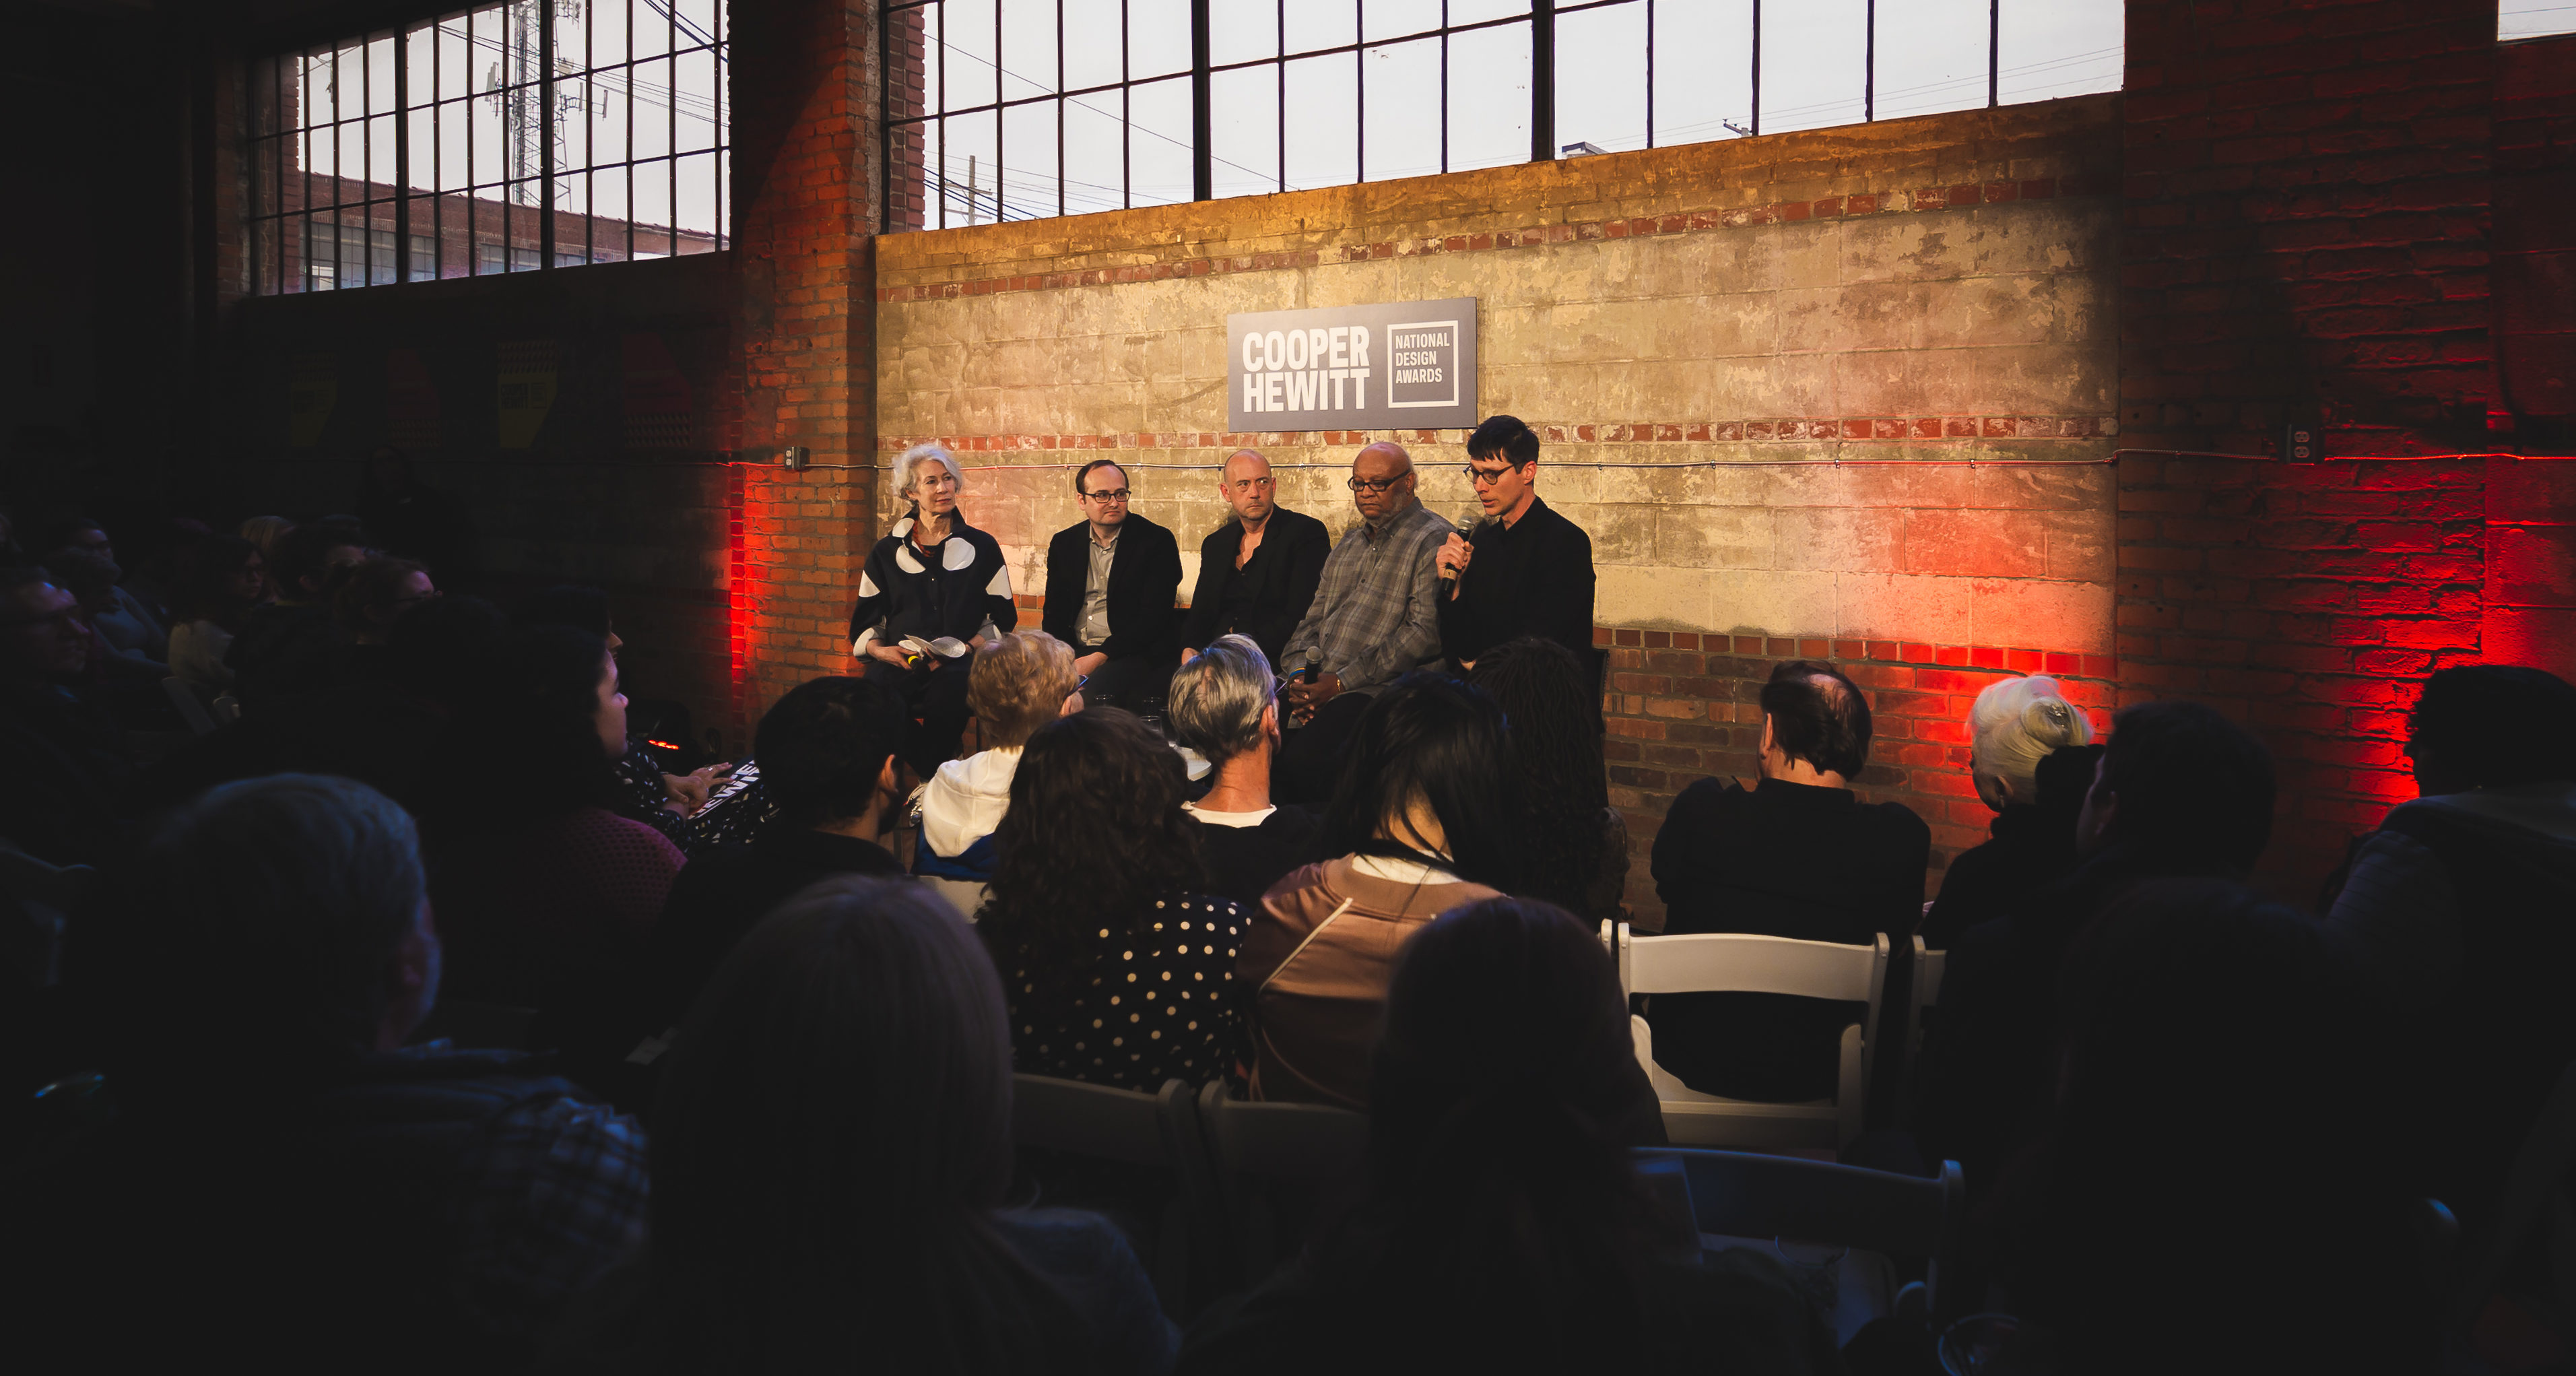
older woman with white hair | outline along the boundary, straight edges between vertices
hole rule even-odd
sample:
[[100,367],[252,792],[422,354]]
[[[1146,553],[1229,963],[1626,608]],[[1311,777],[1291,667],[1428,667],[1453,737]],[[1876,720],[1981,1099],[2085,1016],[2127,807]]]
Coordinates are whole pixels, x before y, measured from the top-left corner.
[[1016,627],[1009,572],[1000,545],[991,535],[967,524],[956,506],[964,477],[953,455],[937,444],[919,444],[904,452],[894,464],[900,494],[911,502],[910,510],[869,553],[851,619],[852,657],[862,662],[865,676],[897,688],[921,723],[906,740],[905,761],[925,779],[957,753],[967,718],[970,657],[974,648]]
[[2091,782],[2098,748],[2088,748],[2093,730],[2083,709],[2066,699],[2054,678],[2036,675],[1999,680],[1980,691],[1969,712],[1973,778],[1980,799],[1996,814],[1987,842],[1953,859],[1918,931],[1932,949],[1945,949],[1966,928],[2006,915],[2022,899],[2067,873],[2075,864],[2075,821]]

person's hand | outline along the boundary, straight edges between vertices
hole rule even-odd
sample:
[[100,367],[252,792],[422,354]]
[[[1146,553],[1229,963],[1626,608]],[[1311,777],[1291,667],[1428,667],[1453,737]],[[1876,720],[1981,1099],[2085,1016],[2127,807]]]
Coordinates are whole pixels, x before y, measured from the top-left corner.
[[907,668],[910,656],[908,652],[897,646],[880,642],[870,645],[866,653],[868,657],[887,663],[897,668]]
[[1453,533],[1447,537],[1435,556],[1435,566],[1441,576],[1454,579],[1468,567],[1473,557],[1473,545],[1457,534]]
[[1074,671],[1078,677],[1087,677],[1096,673],[1107,663],[1109,658],[1105,653],[1096,651],[1089,654],[1078,656],[1074,662]]
[[686,775],[662,774],[667,797],[664,807],[683,817],[690,816],[705,805],[713,791],[715,783],[732,769],[731,761],[703,767]]
[[1337,674],[1327,672],[1319,675],[1311,682],[1293,682],[1287,686],[1287,696],[1292,709],[1292,720],[1301,725],[1311,720],[1318,708],[1343,690]]

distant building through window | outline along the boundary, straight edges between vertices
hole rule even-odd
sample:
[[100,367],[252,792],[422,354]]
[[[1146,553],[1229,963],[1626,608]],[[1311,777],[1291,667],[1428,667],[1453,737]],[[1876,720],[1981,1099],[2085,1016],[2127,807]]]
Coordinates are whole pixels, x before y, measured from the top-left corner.
[[254,63],[251,74],[253,207],[250,225],[255,290],[268,295],[712,252],[728,244],[729,138],[725,0],[509,0]]

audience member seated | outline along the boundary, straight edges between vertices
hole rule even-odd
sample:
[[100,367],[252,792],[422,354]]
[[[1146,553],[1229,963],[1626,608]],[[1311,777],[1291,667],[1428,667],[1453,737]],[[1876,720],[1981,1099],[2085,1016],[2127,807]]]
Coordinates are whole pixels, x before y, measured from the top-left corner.
[[[2427,1373],[2437,1370],[2432,1252],[2418,1241],[2420,1192],[2410,1188],[2393,1152],[2387,1067],[2396,1038],[2379,1008],[2356,1001],[2351,978],[2314,922],[2223,879],[2151,881],[2113,903],[2073,946],[2058,990],[2062,1044],[2047,1145],[2014,1170],[1994,1215],[2010,1223],[2000,1277],[2014,1313],[2055,1333],[2057,1371],[2152,1376],[2174,1373]],[[2023,1369],[2007,1349],[1993,1369]]]
[[[163,612],[123,585],[125,574],[108,533],[93,520],[79,518],[57,525],[53,551],[46,556],[49,565],[66,550],[92,557],[104,571],[104,583],[93,596],[85,586],[71,589],[83,600],[88,619],[112,657],[160,665],[167,660],[167,631]],[[83,582],[65,569],[56,568],[55,573]]]
[[632,1044],[616,1045],[644,968],[644,940],[661,913],[683,860],[677,848],[652,828],[616,815],[612,762],[626,751],[625,708],[616,662],[599,638],[568,627],[540,626],[515,632],[483,700],[454,726],[450,759],[483,761],[487,769],[457,769],[435,780],[427,827],[442,919],[450,938],[450,974],[460,995],[481,1001],[539,1008],[536,1044],[560,1047],[577,1075],[596,1064],[621,1062]]
[[1168,721],[1176,740],[1211,761],[1211,784],[1205,795],[1183,806],[1191,820],[1210,891],[1239,902],[1247,913],[1255,912],[1270,887],[1289,872],[1317,860],[1317,814],[1302,806],[1273,804],[1270,794],[1270,772],[1280,741],[1274,668],[1249,636],[1231,633],[1217,638],[1171,678]]
[[746,847],[721,850],[693,859],[680,871],[653,937],[655,976],[641,1032],[657,1033],[677,1023],[729,951],[763,916],[819,880],[846,874],[891,878],[903,872],[888,847],[906,780],[898,755],[906,726],[900,698],[888,687],[852,677],[826,677],[807,682],[785,695],[762,718],[755,733],[755,753],[780,813],[763,835]]
[[253,610],[227,651],[226,663],[235,675],[235,693],[249,712],[326,687],[332,680],[337,648],[342,642],[331,615],[331,602],[342,578],[368,558],[364,537],[354,525],[322,521],[296,527],[279,538],[276,552],[268,561],[278,593],[276,601]]
[[2154,700],[2119,712],[2079,816],[2076,845],[2082,860],[2064,879],[2031,893],[2006,916],[1967,930],[1950,948],[1938,1018],[1927,1039],[1924,1101],[1914,1118],[1927,1160],[1956,1159],[1966,1168],[1971,1191],[1982,1195],[2009,1154],[2032,1139],[2055,1080],[2056,991],[2064,955],[2075,938],[2108,904],[2139,883],[2165,875],[2242,878],[2250,873],[2271,832],[2275,782],[2269,753],[2247,731],[2204,704]]
[[380,647],[388,642],[393,623],[416,606],[439,595],[427,568],[414,560],[374,556],[348,573],[334,597],[333,614],[349,644]]
[[167,1370],[202,1363],[210,1353],[256,1353],[261,1370],[287,1372],[369,1370],[423,1372],[523,1370],[568,1297],[641,1241],[646,1204],[642,1132],[515,1053],[409,1041],[439,997],[441,958],[410,817],[384,797],[350,780],[287,774],[222,787],[180,813],[152,844],[115,919],[77,953],[82,974],[105,981],[112,1122],[65,1152],[52,1174],[20,1182],[12,1213],[17,1301],[46,1316],[11,1335],[12,1360],[23,1370]]
[[[283,516],[265,515],[245,519],[236,532],[239,537],[251,541],[272,568],[279,554],[279,545],[285,535],[297,527],[297,522]],[[277,591],[272,586],[272,595]]]
[[119,824],[115,806],[118,792],[134,771],[121,727],[87,690],[93,638],[73,595],[50,582],[41,568],[22,566],[0,570],[0,755],[17,772],[18,786],[0,791],[0,837],[54,864],[94,863],[114,850]]
[[2330,901],[2326,928],[2417,1030],[2419,1088],[2432,1105],[2434,1189],[2473,1229],[2486,1222],[2487,1205],[2563,1065],[2576,1058],[2576,1030],[2564,1014],[2563,971],[2576,961],[2576,937],[2566,918],[2576,911],[2576,686],[2537,668],[2477,664],[2439,670],[2428,679],[2411,717],[2408,750],[2421,797],[2394,808],[2357,850],[2347,879]]
[[1917,930],[1931,949],[1944,950],[1967,928],[2003,915],[2032,890],[2062,877],[2076,862],[2073,831],[2099,750],[2085,750],[2093,732],[2083,711],[2065,699],[2054,680],[2043,675],[1998,680],[1979,692],[1969,714],[1972,778],[1980,799],[1996,814],[1988,841],[1954,858],[1944,872],[1940,891]]
[[752,930],[728,957],[680,1030],[655,1112],[650,1242],[587,1298],[557,1343],[548,1370],[604,1376],[864,1369],[988,1376],[1058,1373],[1157,1376],[1170,1368],[1177,1339],[1141,1266],[1112,1226],[1087,1213],[1003,1208],[1012,1177],[1012,1039],[995,970],[970,931],[933,893],[912,884],[842,877],[811,889]]
[[1518,775],[1515,783],[1522,814],[1527,896],[1542,898],[1596,922],[1619,919],[1630,862],[1628,830],[1624,816],[1609,804],[1602,752],[1603,720],[1592,667],[1553,640],[1525,636],[1486,649],[1476,662],[1469,681],[1494,698],[1506,713]]
[[919,808],[920,832],[911,867],[970,918],[980,907],[997,862],[993,834],[1008,806],[1013,777],[1030,736],[1047,723],[1082,707],[1071,647],[1042,630],[1005,632],[975,652],[969,674],[968,700],[978,722],[984,749],[969,757],[941,764],[924,789]]
[[223,659],[239,629],[266,593],[265,563],[254,544],[236,536],[210,535],[193,546],[182,557],[171,595],[172,626],[169,638],[169,669],[202,698],[209,700],[231,689],[234,679]]
[[1630,1148],[1663,1141],[1657,1104],[1633,1053],[1612,962],[1587,924],[1546,903],[1496,899],[1449,910],[1410,938],[1390,980],[1368,1103],[1370,1136],[1361,1196],[1309,1252],[1232,1310],[1216,1310],[1193,1331],[1180,1368],[1196,1376],[1333,1371],[1369,1373],[1534,1371],[1791,1373],[1840,1371],[1831,1332],[1777,1260],[1738,1248],[1699,1262],[1690,1221],[1671,1217],[1639,1185]]
[[967,702],[969,667],[963,660],[973,647],[1017,626],[1007,561],[995,537],[968,524],[958,506],[963,471],[945,447],[925,443],[906,450],[895,463],[900,495],[911,508],[869,552],[851,617],[852,657],[863,663],[866,675],[899,688],[917,725],[908,740],[905,755],[917,776],[927,778],[957,754],[970,710]]
[[59,586],[72,593],[81,606],[83,617],[94,633],[94,657],[102,682],[128,685],[140,680],[152,685],[168,675],[166,633],[117,583],[123,572],[111,556],[91,550],[66,546],[45,555],[45,567]]
[[1247,919],[1235,901],[1207,895],[1180,802],[1185,772],[1178,756],[1128,712],[1103,708],[1063,717],[1032,734],[1013,779],[1008,807],[994,836],[1000,857],[979,929],[1005,979],[1018,1070],[1152,1092],[1172,1077],[1197,1085],[1232,1073],[1240,1050],[1240,1015],[1235,973]]
[[[1653,843],[1652,867],[1669,934],[1742,933],[1866,946],[1882,933],[1907,939],[1920,917],[1930,838],[1926,823],[1901,803],[1863,803],[1851,786],[1868,761],[1873,720],[1859,687],[1830,666],[1794,660],[1777,666],[1761,691],[1760,782],[1749,792],[1733,779],[1695,781],[1675,799]],[[1803,1103],[1835,1094],[1839,1037],[1863,1007],[1766,993],[1656,995],[1649,1009],[1657,1062],[1698,1092],[1745,1100]]]
[[[708,765],[685,775],[669,774],[642,741],[631,738],[614,767],[617,800],[612,808],[618,815],[653,827],[688,855],[712,850],[724,842],[749,839],[754,827],[719,830],[692,824],[731,766],[729,762]],[[521,601],[515,619],[522,626],[556,625],[572,627],[600,637],[613,657],[626,642],[615,632],[606,593],[595,587],[567,584],[550,587]],[[732,809],[725,821],[767,820],[768,808],[764,806]]]
[[1253,1094],[1266,1099],[1319,1102],[1357,1110],[1368,1103],[1370,1059],[1388,980],[1404,940],[1444,910],[1504,894],[1517,884],[1521,863],[1518,821],[1508,797],[1514,782],[1503,711],[1487,696],[1446,675],[1421,670],[1376,693],[1354,729],[1318,840],[1329,860],[1293,871],[1271,887],[1244,943],[1237,981],[1250,1008]]

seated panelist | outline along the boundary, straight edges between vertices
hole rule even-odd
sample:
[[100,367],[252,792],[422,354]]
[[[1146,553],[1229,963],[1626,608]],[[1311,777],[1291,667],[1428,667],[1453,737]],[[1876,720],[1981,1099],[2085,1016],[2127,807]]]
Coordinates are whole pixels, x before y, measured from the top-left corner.
[[911,500],[913,509],[869,552],[851,619],[852,657],[863,662],[865,678],[895,687],[919,722],[907,735],[903,755],[916,774],[926,778],[957,753],[968,716],[969,657],[974,647],[1016,627],[1009,573],[1000,545],[991,535],[967,524],[956,504],[964,480],[954,457],[937,444],[922,444],[906,451],[895,464],[901,495]]
[[1176,539],[1168,529],[1130,511],[1129,481],[1120,465],[1104,458],[1082,466],[1074,479],[1085,520],[1054,535],[1048,549],[1044,630],[1075,650],[1075,672],[1086,679],[1083,691],[1088,704],[1136,707],[1142,699],[1162,694],[1178,650],[1179,614],[1175,605],[1181,572]]

